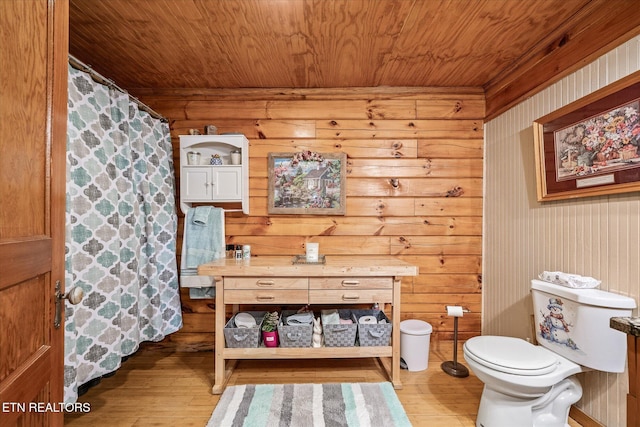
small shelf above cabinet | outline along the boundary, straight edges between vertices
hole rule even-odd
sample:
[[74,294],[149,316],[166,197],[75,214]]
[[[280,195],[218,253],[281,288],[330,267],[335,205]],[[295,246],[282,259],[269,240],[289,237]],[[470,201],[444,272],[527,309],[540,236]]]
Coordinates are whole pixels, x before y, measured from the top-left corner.
[[180,207],[184,214],[195,203],[216,205],[230,203],[241,203],[243,214],[249,214],[249,174],[248,141],[244,135],[235,134],[231,135],[180,135]]

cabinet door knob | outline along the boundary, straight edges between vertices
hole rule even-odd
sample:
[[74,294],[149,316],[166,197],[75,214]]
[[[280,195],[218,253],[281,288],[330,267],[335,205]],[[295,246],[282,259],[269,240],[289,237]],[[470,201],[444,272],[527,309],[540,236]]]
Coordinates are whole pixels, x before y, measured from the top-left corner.
[[342,298],[342,300],[347,301],[358,301],[360,297],[356,295],[343,295]]

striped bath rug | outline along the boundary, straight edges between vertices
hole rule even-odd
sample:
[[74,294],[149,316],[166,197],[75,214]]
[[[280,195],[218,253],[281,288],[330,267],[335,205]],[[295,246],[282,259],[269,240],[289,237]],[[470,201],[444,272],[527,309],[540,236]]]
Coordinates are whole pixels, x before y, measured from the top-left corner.
[[222,395],[206,427],[394,427],[410,427],[411,424],[390,382],[377,383],[293,384],[242,385],[228,387]]

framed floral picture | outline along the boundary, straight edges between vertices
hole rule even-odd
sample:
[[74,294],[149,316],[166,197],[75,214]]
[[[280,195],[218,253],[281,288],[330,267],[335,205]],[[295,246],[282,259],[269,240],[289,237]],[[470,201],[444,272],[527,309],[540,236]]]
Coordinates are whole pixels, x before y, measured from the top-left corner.
[[304,214],[327,215],[344,215],[346,210],[345,204],[346,200],[345,186],[346,172],[346,155],[342,153],[320,153],[309,151],[294,153],[268,153],[268,214]]
[[604,88],[555,112],[536,120],[533,125],[536,150],[537,192],[539,201],[546,201],[636,191],[640,191],[640,72]]

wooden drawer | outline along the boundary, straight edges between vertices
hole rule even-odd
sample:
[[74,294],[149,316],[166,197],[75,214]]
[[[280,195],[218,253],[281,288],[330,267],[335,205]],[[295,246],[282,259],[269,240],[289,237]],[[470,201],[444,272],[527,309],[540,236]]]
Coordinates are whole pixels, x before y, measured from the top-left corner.
[[309,279],[309,289],[338,289],[345,290],[349,289],[353,290],[368,289],[393,289],[393,279],[390,277],[313,277]]
[[253,290],[262,289],[266,290],[271,289],[308,289],[308,278],[292,277],[224,277],[224,290],[235,289],[240,289]]
[[372,303],[380,302],[381,303],[391,303],[393,300],[393,289],[365,290],[361,289],[351,290],[341,290],[309,289],[309,304],[349,304]]
[[250,290],[237,290],[233,289],[224,291],[224,304],[307,304],[309,299],[308,288],[304,289],[290,289],[286,290],[282,289]]

